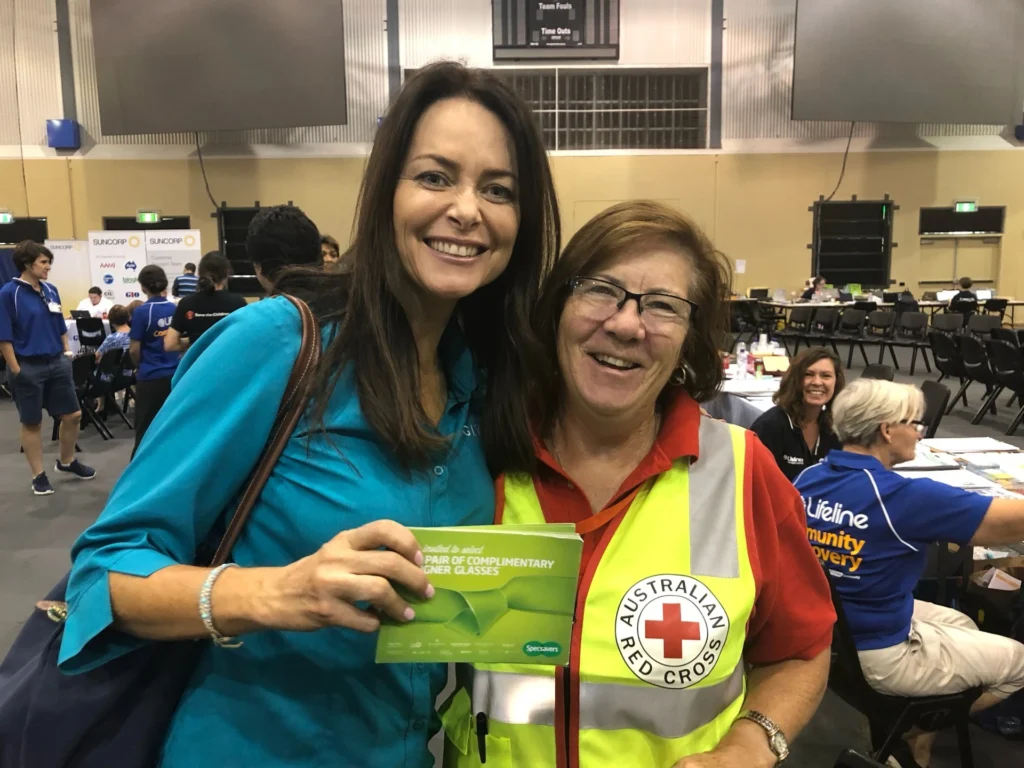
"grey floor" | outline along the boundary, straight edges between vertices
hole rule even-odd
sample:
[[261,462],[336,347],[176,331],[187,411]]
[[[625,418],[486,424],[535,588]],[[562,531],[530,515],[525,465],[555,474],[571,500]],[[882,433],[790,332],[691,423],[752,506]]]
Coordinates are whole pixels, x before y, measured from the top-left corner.
[[[34,497],[29,490],[29,473],[19,450],[17,417],[10,400],[0,399],[0,547],[7,556],[0,559],[0,654],[4,654],[33,605],[69,567],[69,547],[76,537],[99,513],[112,486],[128,461],[133,434],[122,424],[111,423],[117,439],[105,443],[92,428],[87,428],[80,439],[81,458],[98,470],[98,478],[85,484],[52,477],[57,493],[49,497]],[[794,746],[792,758],[786,764],[795,768],[829,768],[844,747],[867,748],[867,733],[864,718],[829,693],[815,717]],[[1005,408],[1009,396],[1001,398],[997,416],[988,415],[980,426],[972,426],[969,420],[980,403],[981,386],[975,384],[969,392],[970,411],[960,405],[944,420],[938,436],[996,436],[1001,438],[1016,412],[1016,407]],[[1010,742],[976,728],[972,728],[976,768],[1007,768],[1024,764],[1024,744]],[[933,768],[953,768],[959,765],[952,733],[943,733],[938,740],[932,763]],[[909,354],[901,354],[903,369],[896,380],[921,383],[926,378],[937,378],[937,374],[927,375],[920,364],[915,378],[908,375]],[[51,468],[56,455],[56,443],[46,447],[47,468]],[[1024,426],[1017,437],[1005,438],[1024,448]],[[857,354],[850,376],[857,377],[862,365]]]

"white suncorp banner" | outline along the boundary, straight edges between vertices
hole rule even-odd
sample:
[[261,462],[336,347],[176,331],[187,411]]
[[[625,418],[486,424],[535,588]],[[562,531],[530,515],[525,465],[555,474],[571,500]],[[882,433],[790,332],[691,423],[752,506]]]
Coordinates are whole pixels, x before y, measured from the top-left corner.
[[145,232],[146,254],[147,264],[162,267],[167,275],[169,286],[173,285],[174,279],[182,274],[186,263],[198,264],[202,251],[199,230],[157,230]]
[[137,281],[139,271],[147,264],[144,231],[91,231],[88,237],[89,258],[92,283],[102,289],[105,297],[117,304],[126,305],[136,299],[145,300]]

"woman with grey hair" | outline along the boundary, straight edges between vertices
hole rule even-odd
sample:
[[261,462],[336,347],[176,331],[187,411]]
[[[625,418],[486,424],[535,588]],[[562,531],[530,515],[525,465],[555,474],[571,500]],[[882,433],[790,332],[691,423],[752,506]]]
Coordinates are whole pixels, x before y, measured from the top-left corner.
[[[989,498],[927,479],[907,479],[892,471],[896,464],[912,459],[925,425],[921,421],[924,410],[923,394],[916,387],[879,380],[861,379],[850,384],[833,402],[833,424],[843,449],[831,451],[823,462],[807,469],[794,481],[806,506],[809,543],[830,573],[843,605],[865,677],[873,688],[890,695],[913,696],[951,694],[975,687],[984,688],[971,711],[984,710],[1024,687],[1024,644],[979,630],[972,620],[953,609],[915,600],[912,592],[925,567],[927,546],[933,541],[975,545],[991,545],[1024,540],[1024,500]],[[933,732],[907,738],[914,762],[899,756],[901,767],[929,764]]]

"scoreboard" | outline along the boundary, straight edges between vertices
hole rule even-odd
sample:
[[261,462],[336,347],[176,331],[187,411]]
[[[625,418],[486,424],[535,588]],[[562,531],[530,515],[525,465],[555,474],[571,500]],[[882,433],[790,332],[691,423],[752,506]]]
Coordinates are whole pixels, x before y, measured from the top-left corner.
[[492,0],[494,61],[535,60],[617,60],[619,55],[619,0]]

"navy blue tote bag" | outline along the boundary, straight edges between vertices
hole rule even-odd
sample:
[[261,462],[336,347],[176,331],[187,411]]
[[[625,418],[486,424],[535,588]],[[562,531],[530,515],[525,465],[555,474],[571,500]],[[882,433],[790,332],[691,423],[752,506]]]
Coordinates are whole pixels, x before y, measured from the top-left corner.
[[[151,642],[94,670],[75,675],[62,674],[57,665],[66,614],[65,596],[67,576],[36,606],[0,667],[0,768],[151,768],[157,763],[169,724],[205,646],[205,641]],[[307,404],[310,384],[320,353],[320,331],[308,307],[298,299],[287,297],[299,310],[302,320],[302,343],[266,446],[213,557],[198,559],[202,564],[219,565],[226,561],[276,462]]]

